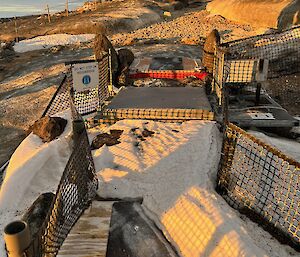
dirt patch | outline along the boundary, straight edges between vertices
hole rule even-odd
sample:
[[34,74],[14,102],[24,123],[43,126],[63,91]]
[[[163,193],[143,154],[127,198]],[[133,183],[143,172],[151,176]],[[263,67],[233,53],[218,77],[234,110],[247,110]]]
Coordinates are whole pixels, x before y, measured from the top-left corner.
[[18,35],[15,32],[15,19],[3,19],[0,23],[0,29],[1,33],[0,37],[0,41],[9,41],[14,40],[17,35],[20,38],[31,38],[39,35],[43,35],[64,33],[73,34],[96,33],[94,24],[101,24],[107,27],[109,32],[112,31],[127,31],[135,29],[160,19],[160,8],[149,1],[133,0],[122,1],[120,0],[115,0],[101,3],[96,11],[90,11],[82,13],[78,13],[74,12],[70,13],[68,17],[64,15],[56,14],[51,16],[51,23],[49,23],[46,15],[22,17],[17,18]]
[[261,26],[277,28],[286,28],[292,25],[299,24],[299,14],[300,8],[299,1],[289,0],[266,1],[254,0],[250,1],[240,0],[213,0],[207,5],[207,10],[214,14],[218,14],[223,16],[229,19],[234,20],[239,22],[250,23],[257,26]]
[[184,42],[188,44],[194,43],[195,44],[200,44],[204,42],[204,38],[208,35],[208,33],[214,29],[217,29],[220,33],[223,41],[227,41],[245,37],[252,36],[257,34],[256,28],[249,25],[245,25],[230,21],[218,15],[210,15],[207,11],[203,10],[204,6],[193,9],[188,9],[182,16],[149,26],[145,28],[134,31],[130,33],[124,33],[112,36],[112,44],[121,46],[128,44],[128,41],[136,42],[148,40],[170,40],[174,43]]

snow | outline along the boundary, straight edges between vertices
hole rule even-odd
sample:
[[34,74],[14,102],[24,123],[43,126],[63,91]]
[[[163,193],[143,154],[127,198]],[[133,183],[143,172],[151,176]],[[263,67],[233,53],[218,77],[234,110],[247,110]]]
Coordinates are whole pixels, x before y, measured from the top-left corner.
[[[8,223],[20,218],[36,199],[41,194],[47,192],[55,192],[71,152],[70,141],[71,143],[71,131],[70,112],[58,115],[68,120],[68,123],[63,134],[59,138],[48,143],[43,143],[39,137],[31,133],[19,146],[11,158],[9,165],[6,170],[5,176],[0,193],[0,230],[2,231]],[[5,256],[4,244],[1,231],[0,244],[0,256]]]
[[[221,144],[221,136],[214,122],[196,121],[185,122],[181,124],[175,123],[163,123],[148,121],[137,121],[123,120],[109,128],[125,130],[120,138],[121,144],[109,147],[105,146],[93,152],[95,164],[100,183],[98,193],[101,197],[126,199],[143,197],[143,207],[148,216],[161,228],[166,237],[176,248],[180,255],[185,257],[198,256],[270,256],[274,257],[291,256],[288,252],[294,253],[289,247],[281,245],[258,226],[245,218],[242,220],[240,214],[229,207],[225,200],[215,192],[216,173],[220,156]],[[144,141],[138,140],[144,128],[155,132],[154,137],[149,137]],[[98,133],[97,129],[92,129],[90,139]]]
[[14,49],[17,52],[22,53],[30,51],[45,49],[48,49],[54,46],[58,46],[59,45],[61,46],[78,44],[90,41],[94,39],[95,35],[93,34],[70,35],[68,35],[70,34],[55,34],[53,35],[41,36],[30,39],[23,40],[15,44]]
[[250,131],[252,130],[248,131],[248,132],[264,142],[276,148],[288,156],[299,162],[300,162],[300,143],[294,140],[284,138],[276,137],[272,137],[265,134],[261,132],[255,131]]
[[[105,198],[115,198],[126,199],[143,198],[142,206],[145,212],[163,232],[182,257],[217,256],[227,257],[254,256],[261,257],[268,256],[272,257],[293,256],[298,255],[290,247],[279,244],[272,236],[257,225],[230,207],[221,196],[216,193],[215,187],[217,171],[222,143],[222,137],[215,122],[203,121],[191,121],[180,123],[168,123],[140,120],[124,120],[106,128],[93,128],[89,130],[89,136],[90,142],[97,134],[114,129],[124,130],[119,144],[110,147],[104,146],[92,152],[99,181],[98,195]],[[71,123],[69,122],[65,132],[57,139],[49,143],[43,144],[37,136],[30,134],[18,148],[11,159],[0,194],[0,226],[2,230],[7,223],[20,217],[36,198],[43,192],[55,191],[63,171],[71,152]],[[281,139],[275,139],[258,132],[250,132],[266,141],[288,152],[296,158],[300,159],[300,150],[297,143]],[[141,138],[144,128],[154,132],[154,136]],[[1,237],[0,255],[4,255],[3,242]],[[70,113],[59,115],[65,117],[70,121]]]

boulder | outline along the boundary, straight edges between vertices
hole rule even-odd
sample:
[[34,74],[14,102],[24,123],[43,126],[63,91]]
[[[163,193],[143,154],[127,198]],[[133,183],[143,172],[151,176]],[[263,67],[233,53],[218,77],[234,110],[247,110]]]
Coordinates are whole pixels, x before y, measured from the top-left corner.
[[132,51],[124,48],[125,49],[122,49],[118,50],[119,66],[117,82],[115,86],[117,87],[126,86],[130,85],[129,74],[129,68],[132,63],[134,60],[134,55]]
[[62,134],[67,124],[67,120],[64,119],[59,117],[53,117],[45,116],[38,120],[29,128],[29,132],[33,132],[33,133],[41,138],[43,142],[49,142],[53,140]]
[[210,33],[206,38],[203,48],[203,54],[202,63],[205,68],[206,66],[207,71],[211,73],[213,72],[214,56],[214,54],[216,46],[220,44],[220,37],[219,33],[215,28],[214,30],[210,32]]
[[119,64],[119,70],[121,71],[125,69],[129,68],[130,64],[131,65],[134,60],[134,55],[132,51],[128,49],[123,48],[118,50]]
[[221,15],[228,19],[244,23],[250,24],[257,27],[269,27],[283,29],[300,23],[299,16],[300,18],[300,0],[232,0],[214,0],[208,3],[206,8],[210,13],[215,14]]
[[116,79],[116,75],[118,71],[118,58],[117,53],[114,48],[113,46],[107,37],[104,33],[98,33],[95,38],[94,45],[94,51],[96,60],[100,61],[106,53],[107,54],[110,49],[111,55],[111,61],[112,69],[113,81],[117,80]]

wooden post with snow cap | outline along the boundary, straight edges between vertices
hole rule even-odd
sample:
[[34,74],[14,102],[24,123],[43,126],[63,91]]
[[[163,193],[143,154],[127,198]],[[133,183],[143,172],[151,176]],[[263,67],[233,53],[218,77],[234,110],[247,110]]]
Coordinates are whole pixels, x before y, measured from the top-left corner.
[[4,229],[4,240],[5,240],[8,257],[33,257],[33,253],[31,247],[31,238],[29,228],[26,222],[18,220],[8,224]]

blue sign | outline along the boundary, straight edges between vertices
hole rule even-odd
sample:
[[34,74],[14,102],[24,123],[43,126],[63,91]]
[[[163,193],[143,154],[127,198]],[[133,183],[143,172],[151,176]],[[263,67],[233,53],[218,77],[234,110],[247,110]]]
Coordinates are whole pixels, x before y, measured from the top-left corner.
[[83,75],[82,82],[85,86],[86,85],[90,84],[91,80],[91,77],[89,75],[85,75],[84,77]]

